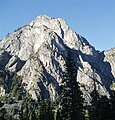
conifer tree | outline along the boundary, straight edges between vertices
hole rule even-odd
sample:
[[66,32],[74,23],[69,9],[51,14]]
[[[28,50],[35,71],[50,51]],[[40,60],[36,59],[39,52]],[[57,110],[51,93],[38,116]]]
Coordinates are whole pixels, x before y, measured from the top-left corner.
[[110,120],[115,120],[115,90],[113,90],[112,92],[111,90],[110,101],[109,99],[110,103],[110,108],[111,106],[110,113]]
[[110,104],[109,99],[105,96],[101,96],[98,103],[99,104],[98,107],[99,105],[98,110],[98,117],[97,115],[98,120],[111,120],[110,117]]
[[54,120],[54,115],[52,102],[48,99],[46,100],[42,100],[39,105],[40,105],[39,112],[39,118],[38,116],[39,120]]
[[98,92],[97,93],[96,82],[95,76],[93,76],[94,80],[94,89],[91,94],[92,99],[90,109],[89,107],[90,120],[112,120],[108,117],[110,117],[110,104],[109,99],[105,96],[100,96]]
[[77,74],[77,71],[75,63],[71,55],[70,51],[69,50],[68,55],[66,61],[65,67],[65,71],[63,77],[62,83],[63,85],[61,87],[61,103],[60,101],[61,111],[60,115],[61,119],[59,120],[83,120],[84,118],[84,108],[83,106],[84,100],[82,96],[82,91],[81,93],[79,84],[76,79],[77,77],[76,78]]
[[0,108],[0,120],[10,120],[10,117],[6,109],[4,108]]
[[94,76],[93,75],[94,81],[94,89],[91,94],[92,99],[90,108],[89,112],[90,110],[89,114],[90,112],[90,120],[98,120],[98,115],[99,101],[100,97],[97,91],[96,86],[96,81]]

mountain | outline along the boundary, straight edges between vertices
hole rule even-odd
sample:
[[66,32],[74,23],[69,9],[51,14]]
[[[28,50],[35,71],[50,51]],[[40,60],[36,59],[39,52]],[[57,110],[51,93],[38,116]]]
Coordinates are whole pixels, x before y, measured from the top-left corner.
[[[22,78],[22,87],[31,95],[33,99],[37,100],[38,99],[49,98],[53,99],[59,95],[58,91],[61,84],[63,73],[65,69],[64,67],[65,63],[65,58],[66,60],[68,50],[70,51],[72,56],[76,63],[77,73],[77,77],[76,79],[80,84],[85,100],[89,103],[91,99],[90,93],[94,90],[94,82],[95,80],[97,92],[101,95],[105,95],[109,97],[110,86],[115,79],[115,48],[111,49],[112,50],[104,51],[100,52],[93,47],[89,43],[86,39],[75,32],[71,29],[69,27],[65,21],[61,18],[53,18],[46,16],[39,16],[29,24],[23,27],[16,30],[12,33],[6,36],[0,43],[0,68],[3,78],[6,78],[6,73],[10,72],[15,73]],[[0,89],[1,87],[0,96],[4,96],[7,92],[2,83]],[[9,86],[10,82],[6,85]]]

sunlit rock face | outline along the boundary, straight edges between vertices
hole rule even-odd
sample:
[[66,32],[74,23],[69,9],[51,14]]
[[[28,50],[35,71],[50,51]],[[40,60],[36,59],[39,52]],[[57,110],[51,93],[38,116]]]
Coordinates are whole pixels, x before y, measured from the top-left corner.
[[[110,85],[115,78],[115,49],[107,51],[101,52],[96,51],[94,47],[89,44],[87,40],[83,37],[79,35],[71,29],[69,27],[65,21],[61,18],[53,18],[46,16],[39,16],[29,24],[10,34],[3,39],[0,43],[0,69],[7,69],[13,72],[17,72],[17,74],[22,76],[25,89],[31,94],[33,99],[51,98],[52,99],[59,95],[58,92],[62,79],[63,73],[65,70],[64,66],[67,55],[68,50],[70,50],[72,56],[76,63],[77,72],[76,70],[77,75],[76,79],[81,85],[81,89],[85,98],[88,103],[91,99],[90,93],[94,90],[94,81],[96,81],[96,87],[100,95],[105,95],[109,97],[109,92]],[[3,91],[2,87],[1,89],[2,93]]]

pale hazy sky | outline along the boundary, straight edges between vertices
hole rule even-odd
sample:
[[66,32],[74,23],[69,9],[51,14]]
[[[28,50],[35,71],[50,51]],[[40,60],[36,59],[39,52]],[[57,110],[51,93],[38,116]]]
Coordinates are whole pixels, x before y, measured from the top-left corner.
[[109,49],[113,47],[115,47],[115,0],[0,0],[0,39],[2,39],[7,33],[11,33],[12,32],[19,27],[21,27],[27,24],[40,15],[47,15],[51,17],[60,17],[64,19],[66,19],[65,20],[69,26],[71,28],[79,34],[86,38],[92,46],[93,45],[96,49],[100,50],[104,50]]

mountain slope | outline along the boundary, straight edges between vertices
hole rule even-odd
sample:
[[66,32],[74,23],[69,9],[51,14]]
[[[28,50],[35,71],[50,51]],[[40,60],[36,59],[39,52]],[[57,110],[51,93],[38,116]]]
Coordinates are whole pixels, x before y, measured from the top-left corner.
[[[32,95],[32,99],[38,99],[49,98],[54,99],[58,94],[58,89],[61,83],[62,77],[63,76],[65,60],[67,56],[67,51],[70,50],[72,56],[76,62],[76,67],[78,68],[76,81],[77,80],[80,82],[82,91],[87,102],[90,102],[91,97],[90,94],[94,88],[94,80],[96,80],[96,86],[99,94],[109,96],[109,89],[112,82],[115,78],[115,73],[114,69],[115,63],[114,58],[110,58],[110,51],[99,52],[95,50],[95,48],[89,44],[87,40],[70,29],[64,20],[60,18],[55,19],[47,16],[39,16],[29,24],[10,34],[3,39],[0,43],[0,68],[4,71],[8,70],[18,74],[20,76],[22,76],[22,80],[23,86],[27,92]],[[111,55],[115,53],[115,49],[111,50]]]

